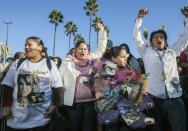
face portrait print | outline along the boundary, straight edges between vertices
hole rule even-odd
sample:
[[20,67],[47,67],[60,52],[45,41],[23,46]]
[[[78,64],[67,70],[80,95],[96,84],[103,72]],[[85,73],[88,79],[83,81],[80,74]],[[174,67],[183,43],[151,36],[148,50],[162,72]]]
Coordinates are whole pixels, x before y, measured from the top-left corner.
[[44,92],[40,92],[39,85],[39,81],[37,75],[29,74],[19,74],[18,77],[17,81],[18,83],[18,91],[17,98],[18,106],[26,108],[24,107],[27,107],[33,105],[40,104],[44,102]]

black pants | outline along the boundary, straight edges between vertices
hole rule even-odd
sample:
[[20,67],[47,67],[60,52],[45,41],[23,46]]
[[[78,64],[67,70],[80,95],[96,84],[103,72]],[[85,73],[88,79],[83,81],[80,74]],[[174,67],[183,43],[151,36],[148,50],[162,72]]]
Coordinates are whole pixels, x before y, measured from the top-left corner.
[[[185,108],[187,112],[188,110],[188,76],[184,77],[186,76],[182,77],[180,77],[181,85],[181,86],[183,90],[183,94],[182,98],[185,104]],[[188,112],[186,116],[186,117],[188,121]],[[187,124],[188,126],[188,122],[187,120]]]
[[[2,119],[0,119],[0,127],[2,126]],[[0,128],[0,129],[1,129],[2,128]]]
[[96,131],[96,113],[94,109],[94,102],[84,102],[82,103],[74,103],[74,105],[70,107],[68,106],[64,107],[65,109],[65,116],[67,119],[70,125],[71,131]]
[[48,130],[48,126],[50,125],[44,125],[46,126],[42,126],[28,129],[16,129],[9,127],[7,127],[6,131],[47,131]]
[[184,103],[181,98],[165,99],[157,98],[152,96],[153,100],[155,105],[153,109],[151,110],[150,115],[155,118],[155,123],[152,127],[151,125],[151,131],[167,131],[165,127],[168,123],[172,131],[186,131],[186,114],[185,110]]

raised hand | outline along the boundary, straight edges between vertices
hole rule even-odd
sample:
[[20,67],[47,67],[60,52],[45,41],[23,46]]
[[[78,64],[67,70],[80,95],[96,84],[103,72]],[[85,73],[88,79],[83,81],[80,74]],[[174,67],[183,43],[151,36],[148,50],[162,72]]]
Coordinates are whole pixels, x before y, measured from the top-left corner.
[[141,18],[145,16],[148,12],[149,10],[147,8],[143,8],[139,10],[138,13],[137,18]]
[[188,6],[185,6],[185,7],[181,9],[182,14],[186,17],[188,17]]
[[97,23],[97,27],[100,31],[104,31],[104,25],[101,23]]

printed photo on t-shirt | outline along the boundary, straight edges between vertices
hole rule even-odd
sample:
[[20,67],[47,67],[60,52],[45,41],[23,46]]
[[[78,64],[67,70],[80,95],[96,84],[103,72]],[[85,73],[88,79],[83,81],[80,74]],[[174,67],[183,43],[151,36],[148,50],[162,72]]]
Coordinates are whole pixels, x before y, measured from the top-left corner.
[[39,105],[45,102],[44,101],[45,92],[40,92],[39,81],[39,79],[37,75],[33,74],[19,74],[18,77],[17,81],[18,85],[18,91],[17,98],[18,106],[23,107],[27,107],[33,105]]

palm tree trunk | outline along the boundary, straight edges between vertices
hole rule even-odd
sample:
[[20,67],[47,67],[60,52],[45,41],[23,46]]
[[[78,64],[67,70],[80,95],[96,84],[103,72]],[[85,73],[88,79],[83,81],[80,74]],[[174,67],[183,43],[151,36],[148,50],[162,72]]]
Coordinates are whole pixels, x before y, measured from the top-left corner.
[[92,16],[90,14],[90,23],[89,36],[89,49],[91,50],[90,40],[91,34],[91,28]]
[[98,43],[99,39],[98,41],[99,38],[98,37],[99,31],[97,31],[97,45],[98,47]]
[[75,47],[76,43],[75,39],[75,35],[73,39],[73,45],[74,43],[73,47]]
[[74,40],[75,40],[75,35],[73,35],[73,49],[75,47],[75,43],[76,44]]
[[57,25],[55,24],[54,39],[53,52],[53,58],[55,54],[55,48],[56,36]]
[[70,32],[69,39],[69,52],[70,50],[70,42],[71,38],[71,34]]

